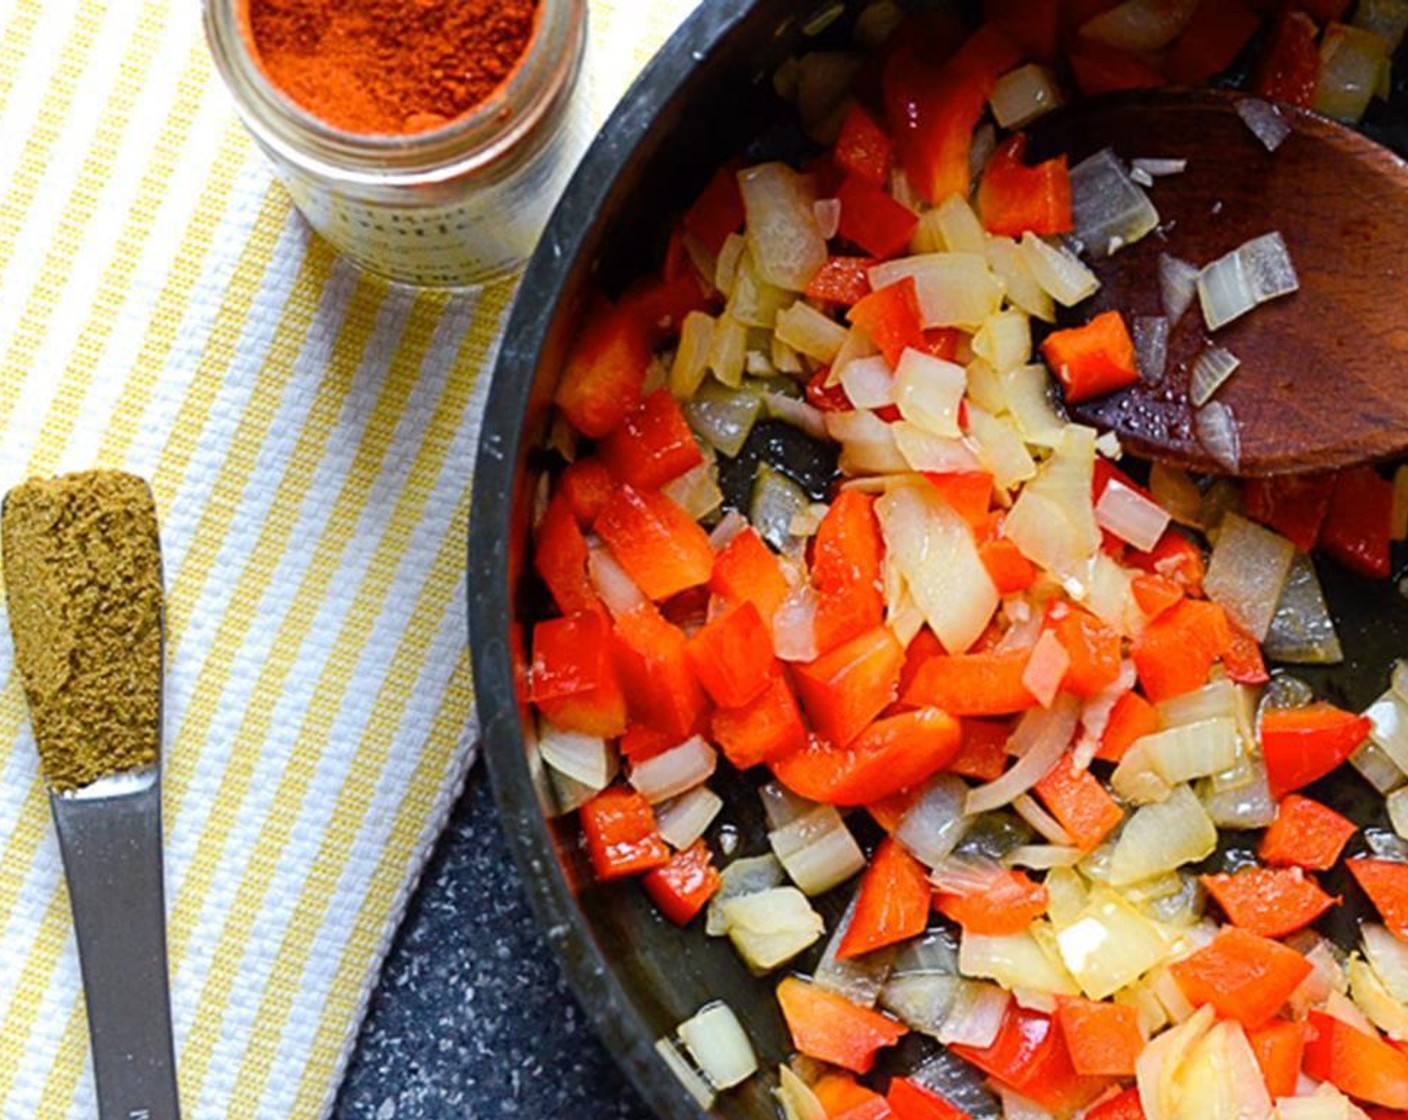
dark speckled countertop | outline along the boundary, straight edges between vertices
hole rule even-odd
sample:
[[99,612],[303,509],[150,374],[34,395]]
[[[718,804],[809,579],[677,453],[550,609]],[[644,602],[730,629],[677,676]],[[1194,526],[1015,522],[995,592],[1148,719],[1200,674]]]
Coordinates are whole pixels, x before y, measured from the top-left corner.
[[332,1116],[337,1120],[486,1120],[507,1116],[532,1120],[650,1120],[650,1116],[595,1037],[570,992],[522,892],[520,876],[503,839],[483,764],[477,766],[423,877],[392,948]]

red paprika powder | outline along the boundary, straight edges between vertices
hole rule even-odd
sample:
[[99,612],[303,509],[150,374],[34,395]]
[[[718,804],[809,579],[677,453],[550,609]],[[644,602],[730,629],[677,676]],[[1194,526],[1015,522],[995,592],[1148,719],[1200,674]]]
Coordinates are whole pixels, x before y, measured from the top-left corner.
[[440,127],[485,102],[509,77],[532,39],[538,0],[246,0],[246,30],[253,53],[270,82],[294,102],[329,125],[351,133],[409,135]]

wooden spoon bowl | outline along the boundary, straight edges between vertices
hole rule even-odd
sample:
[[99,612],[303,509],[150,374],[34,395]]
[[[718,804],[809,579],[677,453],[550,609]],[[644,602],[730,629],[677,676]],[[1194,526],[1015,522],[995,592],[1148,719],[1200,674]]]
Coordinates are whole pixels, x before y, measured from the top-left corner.
[[1197,439],[1188,391],[1193,359],[1212,340],[1236,354],[1242,364],[1214,396],[1233,410],[1240,444],[1238,474],[1248,476],[1306,472],[1389,458],[1408,452],[1408,163],[1358,132],[1301,109],[1278,107],[1292,133],[1270,153],[1235,111],[1239,95],[1219,90],[1147,91],[1099,97],[1051,114],[1029,128],[1031,160],[1067,153],[1072,164],[1108,146],[1126,161],[1138,157],[1187,159],[1186,172],[1161,178],[1148,191],[1161,216],[1159,230],[1093,265],[1102,287],[1072,318],[1082,322],[1103,310],[1117,309],[1132,317],[1162,315],[1158,257],[1165,252],[1201,267],[1259,234],[1281,232],[1301,283],[1299,292],[1268,302],[1210,336],[1196,301],[1170,334],[1166,374],[1070,409],[1078,420],[1115,431],[1131,453],[1202,471],[1226,473]]

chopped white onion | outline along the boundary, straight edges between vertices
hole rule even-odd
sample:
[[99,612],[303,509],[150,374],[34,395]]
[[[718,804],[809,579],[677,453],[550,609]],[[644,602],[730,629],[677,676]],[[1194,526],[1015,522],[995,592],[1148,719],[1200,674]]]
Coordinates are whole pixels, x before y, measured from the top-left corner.
[[1144,237],[1158,227],[1159,215],[1145,191],[1131,179],[1121,160],[1107,147],[1070,168],[1070,179],[1074,236],[1094,258],[1103,257]]
[[1377,35],[1359,28],[1333,23],[1326,30],[1320,49],[1320,66],[1310,107],[1317,112],[1346,123],[1357,123],[1363,116],[1370,101],[1383,82],[1385,68],[1389,65],[1388,44]]
[[745,210],[748,245],[759,273],[768,282],[792,291],[802,291],[828,258],[828,251],[813,209],[814,199],[805,178],[783,163],[773,162],[746,169],[737,174]]
[[711,1109],[716,1099],[716,1094],[705,1078],[681,1055],[674,1040],[668,1037],[661,1037],[655,1044],[654,1050],[667,1067],[672,1072],[699,1107],[706,1111]]
[[986,361],[998,372],[1030,363],[1032,350],[1030,323],[1027,315],[1019,310],[1006,310],[991,316],[974,335],[971,341],[973,353]]
[[1365,923],[1360,930],[1365,956],[1386,989],[1396,999],[1408,1004],[1408,944],[1400,940],[1382,925],[1375,923]]
[[1201,407],[1209,401],[1217,391],[1231,376],[1240,365],[1240,359],[1223,347],[1209,344],[1195,358],[1191,374],[1189,396],[1194,407]]
[[[1053,816],[1045,810],[1037,800],[1028,793],[1023,793],[1014,798],[1010,807],[1044,839],[1053,845],[1066,846],[1073,844],[1074,840]],[[1060,765],[1066,764],[1061,760]]]
[[1031,561],[1066,580],[1084,583],[1091,559],[1099,549],[1101,539],[1091,496],[1095,457],[1094,432],[1090,429],[1068,424],[1062,431],[1058,448],[1041,466],[1035,479],[1023,488],[1005,521],[1004,532]]
[[1166,510],[1117,479],[1111,479],[1095,507],[1095,516],[1100,527],[1142,551],[1149,551],[1156,545],[1171,520]]
[[1205,858],[1216,849],[1217,829],[1190,788],[1181,784],[1163,801],[1141,807],[1130,816],[1114,847],[1110,864],[1110,883],[1117,888],[1177,869],[1184,864]]
[[834,806],[820,805],[785,826],[768,832],[769,844],[791,878],[803,892],[811,896],[823,893],[860,871],[865,865],[865,857]]
[[872,289],[878,291],[907,277],[914,278],[923,327],[958,327],[972,331],[1000,309],[1004,287],[989,270],[985,256],[978,253],[946,252],[906,257],[878,264],[868,269]]
[[713,773],[717,764],[717,753],[702,737],[696,735],[682,743],[648,759],[632,766],[629,778],[630,784],[652,804],[675,797],[707,780]]
[[959,980],[953,1005],[937,1035],[938,1040],[945,1046],[962,1045],[984,1048],[992,1045],[999,1033],[1010,1003],[1010,995],[998,985],[979,981]]
[[543,719],[539,723],[538,751],[544,762],[558,773],[566,776],[596,792],[605,788],[616,775],[618,764],[616,753],[604,738],[575,731],[558,728]]
[[847,329],[804,301],[798,300],[789,307],[777,313],[774,330],[779,339],[795,350],[822,363],[831,363],[836,357],[847,338]]
[[1169,320],[1163,316],[1134,316],[1132,331],[1136,354],[1136,364],[1142,381],[1149,384],[1156,384],[1162,381],[1166,372],[1169,330]]
[[764,463],[759,467],[750,501],[749,520],[762,539],[780,551],[784,550],[791,539],[790,526],[794,517],[808,507],[809,499],[797,484],[779,471]]
[[1216,330],[1265,302],[1295,292],[1299,284],[1285,241],[1279,232],[1274,231],[1248,241],[1205,267],[1199,274],[1197,288],[1204,319],[1210,332]]
[[1159,259],[1159,278],[1162,306],[1170,328],[1176,327],[1196,295],[1199,275],[1199,270],[1190,263],[1166,253],[1161,253]]
[[708,936],[723,936],[728,930],[728,921],[722,910],[724,904],[735,899],[780,887],[785,879],[785,870],[773,854],[769,853],[763,856],[742,858],[733,861],[722,869],[719,889],[711,899],[708,906],[705,931]]
[[1233,621],[1259,642],[1265,637],[1271,624],[1295,555],[1294,546],[1283,536],[1230,512],[1225,516],[1210,560],[1204,585],[1208,597],[1225,608]]
[[817,200],[813,206],[813,210],[819,230],[824,239],[829,241],[837,235],[842,205],[839,199],[829,198]]
[[956,438],[962,434],[958,421],[958,414],[967,382],[967,374],[962,366],[907,347],[903,352],[892,379],[892,399],[905,419],[936,435]]
[[669,385],[672,395],[681,400],[689,399],[700,386],[708,368],[708,357],[712,346],[715,321],[712,317],[700,311],[690,311],[681,324],[679,340],[669,374]]
[[825,414],[803,400],[780,393],[767,393],[762,396],[765,411],[770,418],[779,419],[799,429],[815,439],[827,439],[827,432]]
[[1194,427],[1198,440],[1214,461],[1231,473],[1236,473],[1240,465],[1240,438],[1236,418],[1231,408],[1223,402],[1212,401],[1195,413]]
[[1023,262],[1037,283],[1052,299],[1064,306],[1071,307],[1093,294],[1099,287],[1099,280],[1076,256],[1063,246],[1055,246],[1027,231],[1021,238],[1020,247]]
[[1308,555],[1298,553],[1293,561],[1274,616],[1264,642],[1264,653],[1275,661],[1300,664],[1338,663],[1342,658],[1342,649],[1312,561]]
[[916,801],[904,815],[894,833],[895,839],[920,861],[930,867],[938,866],[951,854],[966,830],[969,820],[964,808],[967,786],[960,778],[952,775],[941,775],[930,782]]
[[1389,992],[1374,970],[1364,960],[1352,956],[1346,967],[1351,992],[1354,1002],[1376,1028],[1381,1030],[1391,1039],[1408,1042],[1408,1004],[1398,1000]]
[[1131,159],[1131,168],[1143,171],[1151,177],[1156,178],[1181,174],[1186,171],[1188,160],[1181,158],[1154,158],[1145,157]]
[[966,440],[937,435],[918,425],[902,420],[891,425],[894,442],[910,470],[940,474],[977,471],[980,465],[977,456]]
[[778,609],[773,618],[773,632],[774,652],[780,660],[790,662],[806,662],[815,660],[818,655],[815,622],[818,602],[816,592],[807,584],[791,592]]
[[656,806],[655,812],[658,829],[661,835],[674,849],[681,850],[688,847],[703,835],[722,808],[723,800],[707,786],[701,784],[668,801]]
[[587,565],[588,575],[594,589],[614,617],[619,617],[645,604],[646,596],[606,548],[593,548],[588,552]]
[[971,527],[947,505],[933,487],[924,482],[895,486],[876,501],[875,509],[886,544],[885,565],[896,567],[944,648],[955,653],[965,651],[985,629],[1000,599],[978,552]]
[[1159,50],[1173,41],[1188,23],[1198,5],[1197,0],[1126,0],[1094,17],[1081,26],[1080,35],[1123,51],[1150,52]]
[[1353,25],[1376,35],[1386,43],[1391,54],[1398,48],[1408,28],[1408,3],[1403,0],[1361,0],[1355,7]]
[[1144,1047],[1136,1062],[1136,1076],[1140,1102],[1147,1120],[1180,1120],[1186,1115],[1181,1110],[1181,1084],[1179,1076],[1186,1060],[1201,1040],[1214,1026],[1217,1014],[1211,1004],[1206,1004],[1185,1021],[1159,1035]]
[[1035,870],[1045,870],[1074,867],[1082,859],[1084,854],[1081,849],[1072,845],[1050,843],[1021,845],[1006,854],[1004,861],[1010,866],[1026,867]]
[[895,374],[883,356],[874,355],[850,361],[840,375],[840,382],[849,400],[857,409],[875,409],[895,404]]
[[1010,490],[1036,475],[1036,464],[1014,422],[1008,417],[995,416],[970,401],[968,407],[969,437],[982,468],[992,474],[995,485],[1004,490]]
[[818,987],[842,996],[858,1006],[873,1007],[887,983],[897,951],[895,945],[840,960],[837,955],[854,915],[857,900],[854,896],[837,924],[820,960],[813,971],[813,983]]
[[705,383],[691,399],[683,403],[682,410],[692,429],[717,451],[731,458],[738,455],[761,411],[761,399],[758,394],[731,389],[722,385]]
[[1031,788],[1046,775],[1061,757],[1073,738],[1079,716],[1079,703],[1069,695],[1060,697],[1050,708],[1032,709],[1021,718],[1013,734],[1011,749],[1021,754],[1015,764],[993,781],[969,790],[964,812],[973,815],[1009,804],[1019,795]]
[[1020,128],[1062,104],[1063,100],[1053,75],[1047,68],[1034,63],[1022,66],[1009,72],[998,79],[990,98],[993,115],[999,125],[1007,130]]
[[727,1003],[720,1000],[709,1003],[693,1016],[679,1025],[677,1034],[714,1089],[723,1090],[741,1083],[757,1071],[757,1060],[750,1041],[738,1019]]
[[987,236],[980,221],[969,203],[962,195],[955,193],[945,198],[932,212],[934,224],[942,240],[942,249],[946,252],[984,254]]
[[1033,317],[1046,322],[1055,322],[1055,309],[1051,295],[1039,284],[1028,265],[1018,242],[1010,238],[987,234],[981,245],[989,266],[1005,287],[1007,301],[1015,307]]
[[1022,683],[1043,708],[1049,708],[1057,695],[1071,662],[1070,656],[1054,631],[1049,629],[1043,631],[1035,645],[1022,675]]
[[889,474],[905,472],[909,469],[907,461],[896,446],[891,427],[869,410],[854,410],[846,412],[829,412],[825,414],[827,430],[831,437],[842,445],[839,467],[846,474]]
[[824,933],[824,923],[820,915],[815,912],[802,892],[791,886],[773,888],[740,896],[721,903],[719,907],[730,940],[752,970],[765,973],[788,961],[814,943]]
[[1158,775],[1171,786],[1227,770],[1238,762],[1239,740],[1235,721],[1225,716],[1171,727],[1139,739],[1143,752]]
[[1277,230],[1245,242],[1237,251],[1253,294],[1258,304],[1296,292],[1300,285],[1283,236]]
[[778,1086],[772,1091],[783,1111],[783,1120],[828,1120],[825,1108],[805,1082],[784,1063],[778,1067]]
[[1216,775],[1201,795],[1201,799],[1210,818],[1217,827],[1225,829],[1249,830],[1268,827],[1276,818],[1277,804],[1271,792],[1264,762],[1258,755],[1244,759],[1250,777],[1245,782],[1234,787],[1218,789]]
[[960,943],[959,966],[962,976],[993,980],[1008,990],[1019,987],[1057,995],[1073,996],[1079,994],[1079,987],[1058,958],[1054,960],[1048,956],[1030,930],[1011,935],[982,935],[964,931]]
[[1135,982],[1169,954],[1170,944],[1158,927],[1115,891],[1099,888],[1092,891],[1079,911],[1067,921],[1060,923],[1055,936],[1064,965],[1090,999],[1103,999]]
[[1251,131],[1269,152],[1274,152],[1292,132],[1292,128],[1274,104],[1255,98],[1241,98],[1235,104],[1236,112]]

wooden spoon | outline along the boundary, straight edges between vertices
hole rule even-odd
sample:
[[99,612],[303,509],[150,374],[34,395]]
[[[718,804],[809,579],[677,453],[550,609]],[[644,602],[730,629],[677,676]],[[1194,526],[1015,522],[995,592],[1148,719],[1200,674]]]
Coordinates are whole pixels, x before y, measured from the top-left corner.
[[1192,361],[1211,339],[1237,356],[1242,364],[1214,396],[1232,409],[1241,446],[1237,474],[1249,476],[1305,472],[1394,457],[1408,451],[1408,163],[1357,132],[1301,109],[1278,107],[1292,133],[1270,153],[1234,110],[1240,95],[1217,90],[1140,92],[1100,97],[1049,115],[1029,128],[1029,161],[1067,152],[1072,164],[1108,146],[1126,161],[1138,157],[1187,159],[1186,172],[1157,179],[1148,192],[1162,219],[1159,230],[1093,265],[1102,287],[1072,318],[1079,323],[1112,307],[1132,317],[1162,315],[1158,261],[1165,252],[1201,267],[1254,237],[1273,231],[1282,233],[1299,278],[1300,291],[1264,304],[1209,336],[1196,300],[1170,335],[1166,376],[1075,406],[1071,411],[1080,421],[1116,431],[1131,453],[1203,471],[1228,473],[1197,440],[1188,389]]

